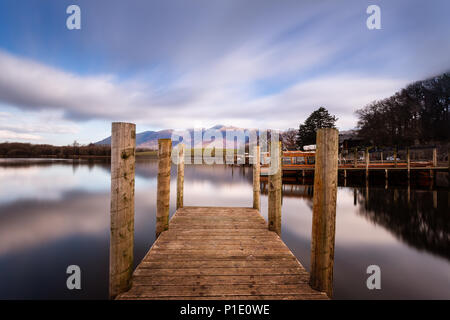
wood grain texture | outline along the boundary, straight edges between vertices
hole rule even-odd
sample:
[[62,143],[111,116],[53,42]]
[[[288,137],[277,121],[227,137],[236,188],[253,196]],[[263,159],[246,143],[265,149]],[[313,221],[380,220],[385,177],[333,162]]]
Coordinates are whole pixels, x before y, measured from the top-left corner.
[[135,146],[136,132],[135,125],[130,123],[112,123],[111,148],[111,198],[110,217],[111,221],[110,228],[110,253],[109,276],[109,294],[110,298],[114,298],[119,294],[129,289],[131,285],[131,280],[133,261],[134,221],[134,197],[135,175]]
[[169,223],[169,213],[170,191],[170,181],[171,159],[171,155],[172,143],[171,139],[158,139],[158,165],[157,188],[157,201],[156,224],[156,238],[164,231],[168,229]]
[[269,231],[264,220],[257,210],[249,208],[203,207],[184,207],[177,210],[170,222],[169,229],[162,233],[134,272],[131,290],[120,295],[117,299],[141,299],[170,300],[177,299],[202,300],[217,299],[221,300],[304,299],[327,299],[326,294],[312,289],[309,284],[309,275],[276,233]]
[[178,147],[179,152],[178,155],[177,186],[177,209],[182,208],[184,204],[184,172],[185,148],[184,144],[179,144]]
[[336,205],[337,189],[338,149],[338,130],[330,128],[326,128],[317,130],[316,155],[316,161],[314,181],[313,208],[313,216],[311,246],[311,278],[310,283],[313,288],[326,292],[331,298],[333,287],[333,276],[335,236]]
[[259,146],[255,146],[253,150],[253,203],[253,208],[259,211],[260,209],[260,173],[261,175],[260,168],[260,148]]
[[279,235],[281,235],[281,218],[282,196],[282,168],[281,157],[282,153],[281,142],[271,145],[271,165],[274,169],[272,168],[273,174],[269,174],[268,179],[268,229],[275,232]]

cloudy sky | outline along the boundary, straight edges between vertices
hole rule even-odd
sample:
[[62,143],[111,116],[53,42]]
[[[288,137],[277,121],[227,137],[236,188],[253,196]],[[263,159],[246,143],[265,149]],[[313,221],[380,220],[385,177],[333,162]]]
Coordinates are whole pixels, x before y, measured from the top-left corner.
[[[342,130],[353,128],[356,122],[354,111],[372,101],[390,95],[410,82],[450,70],[450,1],[398,0],[344,0],[335,1],[279,0],[104,0],[45,0],[1,0],[0,5],[0,141],[28,141],[36,143],[68,144],[76,140],[84,144],[109,136],[111,121],[129,121],[137,123],[138,131],[174,128],[208,127],[218,124],[246,127],[283,129],[297,126],[316,108],[323,105],[339,118],[338,127]],[[68,30],[66,26],[66,8],[75,3],[81,8],[81,30]],[[368,30],[366,8],[373,3],[381,7],[381,30]]]

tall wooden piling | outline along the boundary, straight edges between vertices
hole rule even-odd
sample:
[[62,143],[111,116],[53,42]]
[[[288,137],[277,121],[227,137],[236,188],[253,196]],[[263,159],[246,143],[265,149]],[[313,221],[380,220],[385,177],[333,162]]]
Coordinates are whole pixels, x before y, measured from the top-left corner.
[[177,178],[177,209],[182,208],[184,204],[184,170],[185,148],[184,144],[180,144],[178,150],[178,157]]
[[336,207],[337,187],[338,159],[338,130],[330,128],[324,128],[317,131],[315,172],[314,178],[313,213],[311,256],[310,285],[315,289],[326,292],[330,298],[333,292],[333,277],[335,234]]
[[276,232],[279,235],[281,235],[281,224],[282,188],[282,178],[281,155],[282,150],[281,147],[281,141],[277,144],[272,144],[271,149],[271,165],[276,171],[269,174],[268,179],[268,226],[269,230]]
[[117,122],[112,124],[111,145],[111,195],[110,218],[110,254],[109,277],[109,296],[112,300],[119,294],[130,289],[131,283],[133,260],[134,228],[134,198],[135,176],[135,149],[136,131],[135,124]]
[[158,139],[158,165],[157,188],[157,201],[156,224],[156,239],[163,231],[168,230],[169,216],[170,188],[170,179],[171,159],[171,155],[172,143],[171,139]]
[[255,146],[253,152],[253,208],[259,211],[260,211],[260,148],[259,146]]

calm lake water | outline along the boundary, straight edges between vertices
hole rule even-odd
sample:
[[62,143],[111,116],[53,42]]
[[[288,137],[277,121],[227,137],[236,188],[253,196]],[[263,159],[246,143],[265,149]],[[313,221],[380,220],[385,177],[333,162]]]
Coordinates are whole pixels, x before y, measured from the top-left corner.
[[[0,299],[28,298],[47,299],[106,299],[108,294],[110,168],[108,163],[94,163],[65,160],[0,160]],[[381,187],[361,188],[339,187],[338,192],[334,281],[336,299],[450,299],[450,217],[448,189],[422,190],[411,188],[410,193],[405,187]],[[252,173],[250,167],[188,165],[185,174],[185,205],[224,206],[252,206]],[[308,271],[309,270],[312,211],[312,187],[304,185],[284,185],[282,216],[282,238]],[[153,160],[138,161],[136,168],[135,263],[140,261],[155,239],[156,185],[157,162]],[[82,290],[69,291],[66,287],[66,267],[73,264],[80,265],[82,273]],[[381,267],[381,290],[368,290],[366,286],[366,268],[373,264]],[[171,202],[171,216],[175,211],[176,171],[172,169]],[[267,220],[267,194],[261,196],[262,214]]]

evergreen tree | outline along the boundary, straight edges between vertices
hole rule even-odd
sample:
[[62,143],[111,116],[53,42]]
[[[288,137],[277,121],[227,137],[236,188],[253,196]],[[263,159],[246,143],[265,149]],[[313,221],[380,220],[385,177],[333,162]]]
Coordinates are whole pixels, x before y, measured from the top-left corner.
[[306,145],[316,144],[316,133],[317,129],[322,128],[335,128],[335,123],[338,119],[333,115],[331,115],[325,107],[321,107],[316,110],[308,117],[304,123],[299,126],[296,143],[299,148],[301,148]]

